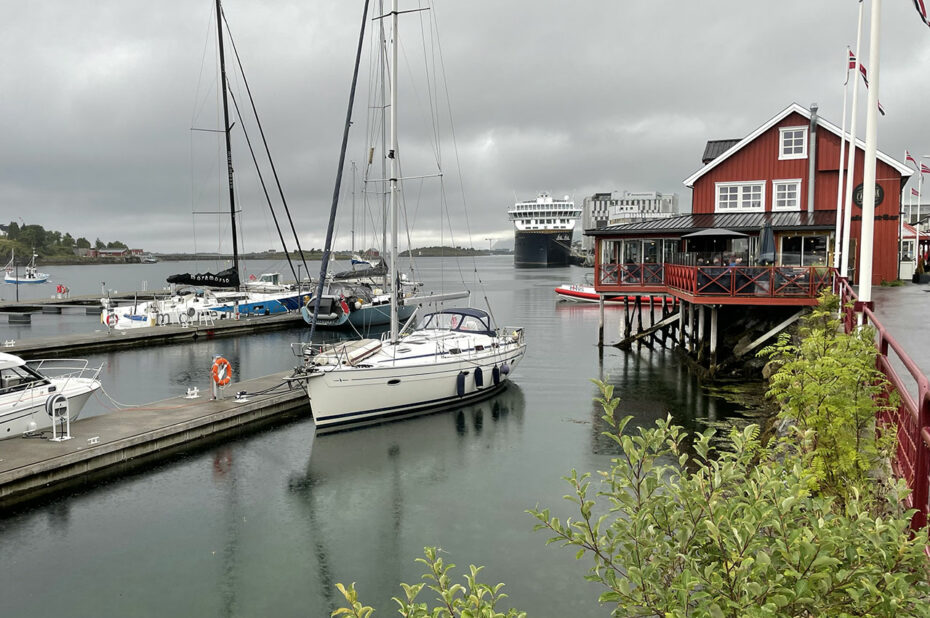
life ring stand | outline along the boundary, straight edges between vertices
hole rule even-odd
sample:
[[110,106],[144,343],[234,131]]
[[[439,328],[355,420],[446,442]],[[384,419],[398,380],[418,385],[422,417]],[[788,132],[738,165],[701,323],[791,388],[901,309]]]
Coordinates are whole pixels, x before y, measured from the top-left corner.
[[231,381],[231,366],[228,360],[220,356],[215,359],[212,367],[211,374],[213,381],[219,386],[227,386]]

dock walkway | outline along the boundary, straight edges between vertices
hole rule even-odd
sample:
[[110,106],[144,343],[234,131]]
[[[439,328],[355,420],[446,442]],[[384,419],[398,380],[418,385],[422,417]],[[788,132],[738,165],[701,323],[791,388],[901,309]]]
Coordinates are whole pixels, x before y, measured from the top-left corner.
[[108,331],[104,325],[94,332],[19,340],[8,345],[6,341],[0,341],[0,352],[14,354],[28,359],[40,357],[63,357],[137,347],[167,344],[196,339],[239,335],[290,328],[306,324],[298,311],[285,314],[221,320],[217,320],[210,324],[201,324],[185,326],[175,325]]
[[[71,440],[59,442],[35,438],[13,438],[0,441],[0,506],[6,506],[56,491],[72,483],[88,480],[99,474],[105,474],[121,464],[140,465],[150,456],[170,454],[177,447],[232,429],[291,413],[309,412],[306,390],[295,386],[291,388],[285,380],[289,371],[233,384],[223,391],[225,398],[211,401],[209,392],[201,393],[198,399],[176,397],[140,407],[122,409],[108,414],[77,420],[71,424]],[[235,401],[234,394],[241,391],[249,392],[244,401]]]

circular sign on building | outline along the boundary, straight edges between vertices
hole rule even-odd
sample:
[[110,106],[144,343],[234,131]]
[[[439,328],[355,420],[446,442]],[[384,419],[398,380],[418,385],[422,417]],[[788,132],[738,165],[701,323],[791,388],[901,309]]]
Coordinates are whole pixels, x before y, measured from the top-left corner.
[[[863,184],[858,184],[853,191],[852,198],[853,202],[857,207],[862,208],[864,190]],[[877,208],[883,201],[884,195],[884,191],[880,184],[876,183],[875,186],[875,207]]]

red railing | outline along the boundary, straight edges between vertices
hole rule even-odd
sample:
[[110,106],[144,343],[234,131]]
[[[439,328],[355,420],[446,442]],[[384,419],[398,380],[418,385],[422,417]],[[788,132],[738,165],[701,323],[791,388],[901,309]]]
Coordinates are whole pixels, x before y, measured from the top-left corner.
[[861,310],[862,322],[875,328],[878,352],[877,367],[887,378],[889,385],[882,401],[886,405],[891,405],[894,393],[898,394],[898,405],[882,413],[879,418],[880,426],[897,426],[896,451],[892,460],[892,466],[895,474],[904,479],[911,491],[906,506],[917,510],[911,525],[916,528],[926,525],[928,512],[930,491],[930,398],[930,382],[920,369],[880,322],[868,306],[858,306],[858,297],[845,279],[839,279],[835,290],[839,294],[843,304],[843,323],[847,333],[858,327],[857,309]]
[[598,286],[615,290],[627,287],[662,286],[683,292],[692,296],[769,297],[817,298],[821,290],[833,284],[833,269],[821,267],[731,266],[690,266],[674,264],[647,264],[603,264],[596,267],[596,281]]

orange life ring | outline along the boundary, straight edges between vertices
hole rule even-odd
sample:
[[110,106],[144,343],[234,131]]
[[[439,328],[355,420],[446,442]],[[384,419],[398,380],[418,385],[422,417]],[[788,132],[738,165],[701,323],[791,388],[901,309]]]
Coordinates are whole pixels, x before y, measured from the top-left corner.
[[214,362],[211,373],[213,381],[220,386],[225,386],[229,384],[231,380],[231,367],[229,361],[222,357],[218,357]]

